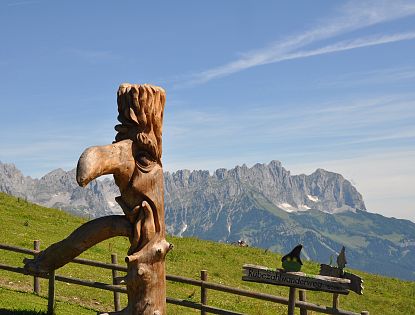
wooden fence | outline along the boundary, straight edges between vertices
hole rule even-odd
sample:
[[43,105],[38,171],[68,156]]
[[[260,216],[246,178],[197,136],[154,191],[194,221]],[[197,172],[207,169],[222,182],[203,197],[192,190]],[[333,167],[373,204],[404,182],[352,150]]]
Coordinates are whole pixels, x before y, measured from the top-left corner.
[[[201,270],[201,280],[172,275],[167,275],[166,278],[169,281],[182,283],[200,287],[201,293],[201,299],[200,303],[175,298],[167,297],[167,303],[200,310],[202,315],[207,313],[225,315],[243,315],[237,312],[218,308],[208,305],[208,290],[213,290],[227,293],[271,302],[291,306],[293,299],[231,287],[220,284],[212,283],[207,281],[207,270]],[[71,263],[86,265],[112,270],[112,275],[113,283],[109,284],[58,275],[53,271],[47,275],[28,275],[33,277],[33,287],[34,293],[39,294],[40,292],[39,278],[44,278],[49,279],[48,286],[48,314],[54,314],[55,298],[55,281],[59,281],[84,286],[91,287],[103,290],[112,291],[114,296],[114,307],[115,311],[121,310],[120,301],[120,293],[127,293],[126,287],[122,286],[123,278],[118,276],[118,271],[126,272],[128,268],[117,264],[117,254],[111,254],[111,264],[97,261],[79,258],[75,258]],[[307,315],[309,310],[314,311],[319,313],[341,315],[370,315],[366,310],[359,313],[338,309],[339,303],[337,294],[333,296],[333,303],[332,307],[323,306],[311,303],[306,301],[306,290],[299,290],[299,299],[294,301],[294,307],[300,308],[300,315]],[[40,245],[39,241],[34,241],[34,249],[32,250],[5,244],[0,244],[0,249],[8,251],[36,256],[40,250]],[[24,268],[0,264],[0,269],[23,274],[28,274]]]

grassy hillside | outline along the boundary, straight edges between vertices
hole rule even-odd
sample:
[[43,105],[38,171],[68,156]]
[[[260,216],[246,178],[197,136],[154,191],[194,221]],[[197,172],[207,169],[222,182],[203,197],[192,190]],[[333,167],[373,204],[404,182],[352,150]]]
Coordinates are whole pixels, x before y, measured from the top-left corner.
[[[172,238],[168,240],[175,245],[174,250],[167,255],[167,273],[194,278],[198,278],[201,269],[207,269],[210,281],[266,293],[288,296],[288,288],[245,282],[241,281],[241,268],[244,262],[272,267],[280,265],[280,255],[255,248],[244,248],[187,238]],[[37,206],[4,194],[0,193],[0,242],[28,248],[32,248],[34,239],[40,239],[42,248],[62,239],[85,221],[60,211]],[[415,314],[415,283],[354,271],[364,279],[365,290],[363,297],[353,293],[341,297],[340,304],[342,308],[358,312],[368,310],[372,314]],[[73,314],[71,307],[83,306],[82,311],[76,311],[77,314],[95,314],[96,310],[112,310],[112,293],[65,283],[57,282],[56,295],[61,302],[58,306],[58,314]],[[30,291],[33,278],[0,270],[0,310],[12,309],[9,301],[13,301],[14,307],[37,312],[46,309],[47,301],[30,294],[16,293],[8,289],[14,289]],[[286,314],[286,306],[210,291],[208,296],[210,305],[250,314]],[[128,239],[119,237],[104,242],[84,253],[81,257],[109,262],[111,253],[116,251],[121,262],[128,247]],[[111,271],[80,265],[70,264],[58,270],[59,274],[109,283],[111,279]],[[185,299],[197,302],[201,295],[196,287],[169,282],[167,288],[168,296]],[[1,251],[0,262],[21,267],[23,255]],[[310,292],[306,293],[308,300],[320,304],[331,305],[331,294]],[[168,314],[198,314],[195,310],[168,305]],[[303,272],[317,274],[318,264],[306,261]],[[41,280],[42,294],[47,294],[47,283]],[[36,299],[36,308],[32,308],[35,302],[24,303]],[[123,295],[123,304],[127,301]],[[44,303],[43,309],[40,304]]]
[[[0,287],[0,315],[46,315],[45,311],[47,303],[47,297],[41,297],[35,294],[22,291],[18,291]],[[55,309],[57,314],[68,314],[87,315],[93,313],[93,309],[86,308],[74,303],[58,301]]]

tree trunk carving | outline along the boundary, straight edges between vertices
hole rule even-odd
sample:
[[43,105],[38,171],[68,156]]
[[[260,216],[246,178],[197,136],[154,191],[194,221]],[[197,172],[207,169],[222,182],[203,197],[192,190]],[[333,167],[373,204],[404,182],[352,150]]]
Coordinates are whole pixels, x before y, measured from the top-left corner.
[[64,265],[90,247],[108,238],[116,236],[129,236],[130,246],[125,260],[128,266],[126,281],[128,296],[128,306],[122,311],[110,314],[153,315],[166,315],[165,268],[165,257],[172,246],[165,239],[163,172],[161,163],[162,147],[162,123],[165,100],[165,91],[161,88],[149,85],[140,85],[122,84],[119,88],[117,95],[119,125],[115,127],[117,134],[114,142],[109,145],[92,147],[85,150],[78,161],[77,172],[77,182],[83,187],[92,180],[102,175],[113,174],[115,182],[120,190],[120,196],[115,199],[123,210],[125,216],[110,216],[93,220],[80,227],[64,240],[52,245],[35,258],[25,260],[25,267],[28,271],[36,273],[48,272]]

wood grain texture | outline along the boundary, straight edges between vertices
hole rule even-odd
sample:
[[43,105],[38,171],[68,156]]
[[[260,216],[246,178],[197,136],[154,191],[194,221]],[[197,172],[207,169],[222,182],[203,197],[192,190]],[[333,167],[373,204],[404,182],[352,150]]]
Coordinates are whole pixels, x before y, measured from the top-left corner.
[[92,220],[82,225],[63,240],[52,245],[42,251],[33,259],[25,259],[25,268],[32,273],[47,273],[63,266],[71,261],[83,252],[102,241],[117,236],[131,236],[132,230],[131,224],[124,216],[116,215],[112,215]]
[[262,266],[250,265],[243,265],[243,274],[242,280],[256,282],[265,283],[310,290],[344,294],[348,294],[350,281],[349,279],[343,279],[324,276],[308,275],[301,272],[285,272],[281,270],[273,270]]
[[149,315],[166,315],[165,256],[172,247],[165,239],[163,171],[161,159],[162,151],[162,124],[165,101],[165,93],[162,88],[146,84],[138,85],[125,83],[120,85],[117,95],[118,113],[119,124],[115,128],[117,134],[113,143],[108,145],[90,147],[83,152],[78,162],[76,179],[80,186],[84,187],[92,180],[102,175],[113,174],[115,182],[121,191],[116,200],[123,210],[125,216],[111,216],[90,221],[76,230],[66,239],[49,247],[36,258],[26,262],[26,268],[32,271],[47,272],[62,266],[91,246],[110,237],[121,235],[129,237],[130,245],[125,259],[128,271],[125,280],[127,285],[128,305],[122,310],[110,314]]
[[350,280],[350,282],[349,286],[350,290],[360,295],[364,294],[363,293],[364,288],[363,283],[364,282],[362,278],[357,275],[353,274],[349,272],[345,272],[343,269],[325,264],[321,264],[320,267],[319,275],[326,276],[341,278]]

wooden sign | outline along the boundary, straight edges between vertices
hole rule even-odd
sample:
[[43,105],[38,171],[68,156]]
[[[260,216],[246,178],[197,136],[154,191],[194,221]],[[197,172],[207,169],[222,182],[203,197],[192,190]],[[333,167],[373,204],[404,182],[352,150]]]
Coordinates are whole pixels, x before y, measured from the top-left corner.
[[349,288],[350,280],[318,275],[308,275],[302,272],[285,272],[281,270],[276,270],[261,266],[246,264],[243,267],[243,274],[242,280],[247,281],[272,284],[317,291],[321,291],[342,294],[349,294]]
[[336,267],[331,266],[326,264],[320,264],[320,268],[319,275],[341,278],[342,277],[344,273],[343,269]]
[[362,296],[364,287],[363,286],[363,279],[358,276],[349,272],[344,272],[343,269],[324,264],[320,264],[320,270],[319,274],[322,276],[337,277],[341,277],[341,278],[350,280],[349,289],[354,292]]

